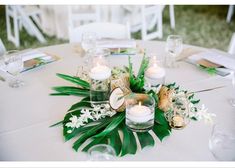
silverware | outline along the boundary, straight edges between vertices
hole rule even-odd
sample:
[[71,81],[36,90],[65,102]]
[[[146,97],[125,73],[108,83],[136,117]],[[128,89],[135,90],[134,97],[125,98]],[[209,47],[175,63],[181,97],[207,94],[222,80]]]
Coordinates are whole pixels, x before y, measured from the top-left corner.
[[197,93],[210,91],[222,88],[227,87],[225,86],[220,86],[216,87],[207,89],[200,90],[192,92],[190,93]]

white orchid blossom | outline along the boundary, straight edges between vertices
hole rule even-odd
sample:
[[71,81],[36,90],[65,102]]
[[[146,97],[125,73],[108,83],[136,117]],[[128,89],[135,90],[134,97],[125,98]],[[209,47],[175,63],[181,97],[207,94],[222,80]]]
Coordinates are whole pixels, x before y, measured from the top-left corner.
[[79,117],[72,115],[69,119],[70,122],[66,123],[65,127],[72,128],[70,131],[70,129],[66,132],[68,133],[72,133],[72,131],[76,128],[78,128],[87,124],[89,119],[95,121],[96,121],[103,118],[108,117],[106,116],[111,117],[117,113],[115,111],[110,111],[110,105],[108,104],[104,104],[100,105],[93,105],[92,108],[85,108],[81,109],[81,113]]

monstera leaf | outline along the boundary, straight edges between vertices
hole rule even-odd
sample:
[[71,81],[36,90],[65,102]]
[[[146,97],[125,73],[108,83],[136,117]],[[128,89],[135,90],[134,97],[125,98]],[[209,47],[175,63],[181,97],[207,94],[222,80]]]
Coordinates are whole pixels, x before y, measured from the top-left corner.
[[[77,77],[73,77],[68,75],[60,74],[56,74],[61,78],[70,82],[77,86],[67,86],[55,87],[52,89],[58,92],[51,95],[66,96],[72,95],[77,96],[84,97],[82,100],[72,105],[69,109],[67,114],[65,115],[64,120],[57,123],[51,126],[63,124],[63,135],[66,141],[73,139],[76,139],[73,145],[74,150],[78,151],[79,150],[86,152],[90,148],[95,145],[100,144],[108,144],[112,146],[115,150],[117,156],[123,156],[127,154],[135,154],[137,151],[137,142],[139,141],[141,148],[142,149],[148,146],[154,146],[155,142],[153,137],[149,132],[139,133],[135,133],[131,131],[126,127],[125,122],[125,112],[117,113],[113,117],[108,117],[95,121],[89,120],[87,124],[83,126],[76,128],[69,132],[71,129],[66,126],[72,116],[77,116],[78,118],[81,114],[81,108],[91,108],[90,99],[89,83]],[[155,110],[155,124],[152,130],[153,135],[154,134],[161,140],[170,134],[170,128],[166,120],[162,111],[157,108]],[[133,87],[138,86],[138,90],[142,90],[142,84],[139,84],[132,72],[132,66],[129,67],[130,73],[130,80],[132,81]],[[143,70],[139,71],[138,77],[142,78],[144,71],[146,67],[146,62],[142,62],[141,69]],[[148,93],[155,98],[156,103],[158,99],[157,94],[152,91]]]

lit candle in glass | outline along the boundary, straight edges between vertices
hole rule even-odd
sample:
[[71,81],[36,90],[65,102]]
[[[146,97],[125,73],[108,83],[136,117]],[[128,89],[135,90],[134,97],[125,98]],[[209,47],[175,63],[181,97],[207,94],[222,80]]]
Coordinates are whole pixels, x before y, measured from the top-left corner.
[[111,75],[111,70],[108,66],[102,65],[101,65],[97,62],[96,66],[91,69],[89,74],[90,78],[91,78],[95,80],[104,80],[110,77]]
[[160,84],[164,84],[165,82],[165,69],[159,66],[157,63],[156,57],[155,56],[151,59],[150,60],[150,65],[147,69],[145,73],[145,78],[148,84],[150,84],[152,86],[156,86]]
[[111,70],[108,66],[108,64],[104,56],[105,53],[103,53],[99,50],[97,50],[95,54],[92,58],[91,67],[89,72],[90,82],[90,95],[91,103],[94,105],[103,104],[107,104],[108,102],[110,91],[110,82]]
[[133,93],[131,94],[125,98],[126,100],[126,123],[127,127],[133,131],[139,132],[143,132],[147,131],[151,129],[154,123],[154,117],[155,103],[154,99],[150,96],[145,94],[135,94]]
[[140,123],[146,122],[150,120],[153,117],[149,114],[151,114],[151,109],[148,107],[140,104],[142,103],[140,101],[138,105],[134,105],[134,106],[130,108],[129,113],[129,119],[130,119],[135,122]]

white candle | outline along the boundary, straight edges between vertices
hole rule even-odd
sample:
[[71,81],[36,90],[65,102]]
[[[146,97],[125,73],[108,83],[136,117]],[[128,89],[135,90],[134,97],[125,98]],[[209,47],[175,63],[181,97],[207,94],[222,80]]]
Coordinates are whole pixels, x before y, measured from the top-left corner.
[[103,80],[108,79],[111,75],[111,69],[108,67],[104,65],[99,65],[97,62],[97,65],[91,69],[91,71],[89,73],[90,78],[91,78],[95,80]]
[[135,105],[128,110],[127,113],[127,118],[132,121],[135,122],[139,123],[143,123],[148,121],[152,119],[153,119],[154,115],[149,107],[143,105],[142,106],[140,102],[139,105]]
[[146,71],[145,73],[146,77],[153,79],[159,79],[164,77],[165,76],[165,72],[164,68],[162,68],[158,66],[156,65],[158,64],[153,64],[153,66],[149,67]]

